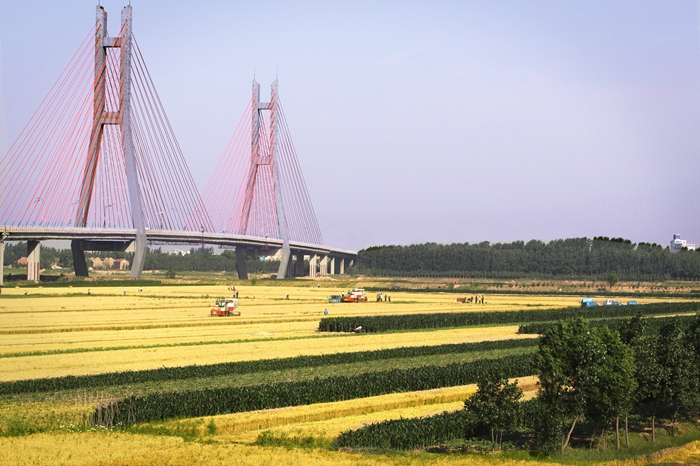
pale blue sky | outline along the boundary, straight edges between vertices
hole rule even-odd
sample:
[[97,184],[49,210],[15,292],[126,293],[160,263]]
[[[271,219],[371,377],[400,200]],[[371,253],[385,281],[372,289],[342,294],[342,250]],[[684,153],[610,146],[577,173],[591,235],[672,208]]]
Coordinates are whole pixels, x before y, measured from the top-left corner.
[[[198,186],[202,190],[248,101],[254,69],[265,99],[278,69],[282,103],[326,244],[347,248],[423,242],[504,241],[605,235],[667,244],[674,232],[700,244],[700,206],[697,195],[700,176],[700,44],[696,1],[590,1],[296,2],[134,1],[134,32]],[[13,141],[94,23],[95,3],[86,1],[38,1],[0,0],[1,96],[6,124],[5,142],[0,111],[0,147]],[[123,1],[102,0],[110,16],[109,32],[116,32]]]

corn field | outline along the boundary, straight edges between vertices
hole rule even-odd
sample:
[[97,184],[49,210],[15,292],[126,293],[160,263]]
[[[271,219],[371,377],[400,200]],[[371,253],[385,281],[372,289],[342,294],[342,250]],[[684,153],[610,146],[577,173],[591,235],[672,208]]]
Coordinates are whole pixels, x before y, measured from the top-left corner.
[[251,386],[158,393],[141,396],[133,396],[97,407],[93,417],[93,423],[99,426],[101,421],[107,420],[109,427],[182,417],[198,417],[353,399],[393,393],[423,390],[474,383],[485,374],[497,373],[506,378],[528,376],[534,373],[532,354],[524,354],[439,366],[425,366],[411,369],[364,373],[353,376],[343,376]]
[[583,317],[587,319],[600,319],[618,317],[631,317],[641,313],[643,315],[658,315],[696,312],[700,310],[700,302],[685,302],[683,303],[660,303],[632,306],[601,306],[589,308],[570,307],[566,308],[546,310],[528,310],[493,312],[475,312],[398,315],[342,317],[323,318],[319,324],[319,331],[328,332],[351,332],[359,327],[365,332],[379,332],[486,325],[515,324],[522,324],[532,322],[547,322],[563,320],[578,317]]

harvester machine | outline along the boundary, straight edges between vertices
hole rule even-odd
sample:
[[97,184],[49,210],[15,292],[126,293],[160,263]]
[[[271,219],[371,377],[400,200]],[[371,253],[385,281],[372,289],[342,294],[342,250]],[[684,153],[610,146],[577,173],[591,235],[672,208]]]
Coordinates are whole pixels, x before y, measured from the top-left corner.
[[210,316],[215,316],[224,317],[233,316],[240,316],[241,313],[238,309],[238,299],[234,298],[218,298],[215,305],[211,310]]

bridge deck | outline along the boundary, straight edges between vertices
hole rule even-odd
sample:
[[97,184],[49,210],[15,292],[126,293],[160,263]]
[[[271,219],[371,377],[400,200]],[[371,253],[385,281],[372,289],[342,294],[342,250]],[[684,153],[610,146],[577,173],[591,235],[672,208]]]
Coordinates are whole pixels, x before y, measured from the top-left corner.
[[[0,227],[0,233],[5,241],[22,241],[71,240],[75,239],[101,241],[133,241],[136,237],[136,229],[105,229],[71,228],[17,227],[6,227]],[[251,248],[281,248],[283,241],[279,239],[220,233],[181,231],[157,230],[146,230],[147,238],[150,243],[163,244],[203,244]],[[294,241],[290,241],[290,248],[294,251],[342,257],[356,257],[358,252]]]

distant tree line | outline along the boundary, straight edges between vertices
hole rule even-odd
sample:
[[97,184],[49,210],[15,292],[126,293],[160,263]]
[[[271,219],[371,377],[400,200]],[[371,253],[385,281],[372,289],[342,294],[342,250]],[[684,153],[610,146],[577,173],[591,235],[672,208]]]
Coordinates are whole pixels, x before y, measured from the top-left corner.
[[[234,251],[227,250],[220,254],[214,254],[213,247],[190,248],[188,254],[169,253],[163,252],[161,248],[150,249],[146,255],[144,270],[168,270],[180,272],[197,271],[236,272],[236,260]],[[64,268],[73,269],[72,251],[68,249],[58,249],[41,245],[40,264],[41,268],[46,269],[54,265]],[[17,261],[27,255],[27,242],[5,243],[4,266],[17,266]],[[271,260],[262,260],[254,256],[248,256],[246,262],[248,273],[274,273],[278,271],[279,261]],[[104,251],[96,252],[85,251],[86,258],[98,257],[102,259],[107,258],[122,258],[132,263],[134,253],[117,251]]]
[[700,252],[685,250],[675,253],[657,244],[642,243],[634,244],[629,240],[618,238],[596,237],[592,239],[584,238],[559,239],[547,243],[537,240],[490,244],[486,242],[476,244],[462,243],[447,244],[428,243],[405,246],[378,246],[360,250],[356,272],[376,276],[488,278],[523,278],[538,277],[607,279],[612,274],[625,281],[651,281],[668,279],[691,280],[700,280]]
[[[42,245],[40,253],[40,267],[45,269],[55,265],[62,267],[72,267],[73,264],[72,253],[70,249],[58,249],[51,247],[46,247]],[[26,242],[21,242],[17,243],[5,243],[3,266],[17,266],[16,262],[23,257],[27,257],[27,246]]]
[[[214,254],[214,249],[210,247],[190,248],[189,254],[163,253],[160,248],[149,251],[146,256],[144,270],[151,270],[198,271],[205,272],[212,271],[237,272],[235,250],[226,250],[219,254]],[[250,256],[245,258],[248,273],[277,273],[279,266],[279,261],[273,260],[262,260],[258,257]]]

